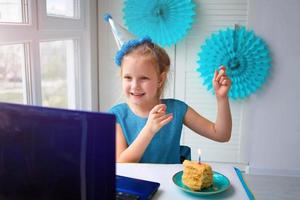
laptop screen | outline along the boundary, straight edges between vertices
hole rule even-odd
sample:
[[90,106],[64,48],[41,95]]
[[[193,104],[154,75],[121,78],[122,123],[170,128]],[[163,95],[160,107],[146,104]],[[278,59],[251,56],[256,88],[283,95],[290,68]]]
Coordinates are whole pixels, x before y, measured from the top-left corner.
[[115,199],[115,118],[112,114],[77,111],[14,104],[0,103],[0,199],[80,199]]

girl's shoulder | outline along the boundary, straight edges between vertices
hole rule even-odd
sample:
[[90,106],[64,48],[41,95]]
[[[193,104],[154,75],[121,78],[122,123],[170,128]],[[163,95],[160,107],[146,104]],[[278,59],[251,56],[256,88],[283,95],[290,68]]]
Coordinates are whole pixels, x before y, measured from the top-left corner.
[[176,106],[186,106],[188,105],[184,102],[180,100],[172,98],[168,98],[166,99],[162,99],[162,102],[168,106],[168,105],[171,106],[171,105]]
[[184,102],[180,100],[176,99],[162,99],[162,103],[166,104],[167,108],[167,112],[169,113],[173,113],[174,116],[176,116],[176,120],[180,122],[182,122],[185,115],[188,109],[188,105]]
[[188,105],[184,102],[180,100],[171,98],[167,99],[162,99],[162,103],[166,104],[167,108],[171,109],[172,110],[176,110],[180,112],[185,113],[187,111],[188,107]]
[[128,109],[128,107],[126,103],[121,103],[116,105],[115,105],[109,109],[109,112],[115,113],[122,112],[123,112],[123,111]]

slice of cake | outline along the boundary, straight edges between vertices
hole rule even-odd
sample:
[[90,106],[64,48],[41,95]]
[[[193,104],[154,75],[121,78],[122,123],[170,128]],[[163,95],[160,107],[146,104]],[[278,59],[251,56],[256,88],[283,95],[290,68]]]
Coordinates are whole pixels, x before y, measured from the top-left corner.
[[212,185],[213,181],[212,170],[211,166],[205,163],[203,163],[199,164],[198,162],[194,161],[185,160],[183,163],[184,169],[183,168],[182,182],[188,187],[192,190],[199,190],[210,187]]

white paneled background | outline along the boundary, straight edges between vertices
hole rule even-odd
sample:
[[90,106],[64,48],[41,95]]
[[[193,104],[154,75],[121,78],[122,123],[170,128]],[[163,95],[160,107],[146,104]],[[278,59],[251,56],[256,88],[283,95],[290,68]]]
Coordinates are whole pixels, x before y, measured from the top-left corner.
[[[173,97],[184,101],[208,119],[214,121],[216,118],[216,102],[215,97],[202,86],[202,81],[198,74],[195,70],[197,67],[198,54],[202,43],[214,32],[226,27],[234,27],[235,24],[243,25],[247,26],[247,16],[248,0],[193,0],[196,4],[196,13],[195,22],[190,30],[184,39],[174,46],[166,48],[171,58],[172,66],[166,93],[165,97]],[[181,143],[190,146],[192,150],[192,159],[198,159],[197,151],[198,147],[202,149],[202,159],[205,161],[224,162],[247,163],[247,158],[245,156],[245,137],[242,133],[242,123],[243,101],[231,101],[231,106],[233,121],[232,139],[227,143],[219,143],[211,141],[192,132],[191,130],[184,128]],[[100,80],[99,86],[100,100],[100,108],[103,112],[115,104],[123,100],[120,96],[121,90],[120,80],[118,76],[118,70],[113,61],[113,57],[117,49],[109,27],[99,15],[99,25],[100,29],[99,36]],[[113,0],[109,1],[103,0],[98,0],[99,4],[100,15],[109,12],[118,23],[123,23],[122,19],[123,15],[122,11],[123,3],[119,0]]]
[[[234,27],[234,24],[245,25],[247,24],[247,0],[202,0],[197,2],[197,14],[195,23],[186,38],[176,46],[177,51],[181,53],[176,53],[176,71],[181,71],[177,76],[183,76],[184,83],[179,90],[175,86],[176,98],[183,99],[187,104],[197,110],[200,114],[213,121],[216,119],[216,99],[202,84],[202,80],[195,71],[198,65],[196,61],[199,60],[198,53],[200,52],[201,46],[210,35],[214,32],[227,27]],[[201,137],[193,133],[190,129],[184,128],[182,143],[186,144],[192,148],[192,158],[197,160],[197,149],[202,148],[202,158],[206,161],[233,162],[238,162],[240,163],[247,162],[244,157],[243,147],[241,145],[243,144],[241,134],[241,124],[243,107],[243,103],[240,101],[231,101],[231,106],[233,122],[233,127],[231,140],[227,143],[220,143]]]

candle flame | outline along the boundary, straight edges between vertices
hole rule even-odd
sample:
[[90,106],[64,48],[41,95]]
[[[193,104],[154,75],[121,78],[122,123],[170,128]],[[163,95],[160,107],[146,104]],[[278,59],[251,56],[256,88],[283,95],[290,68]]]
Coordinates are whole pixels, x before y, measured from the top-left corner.
[[202,151],[201,153],[201,149],[198,149],[198,155],[201,155]]

